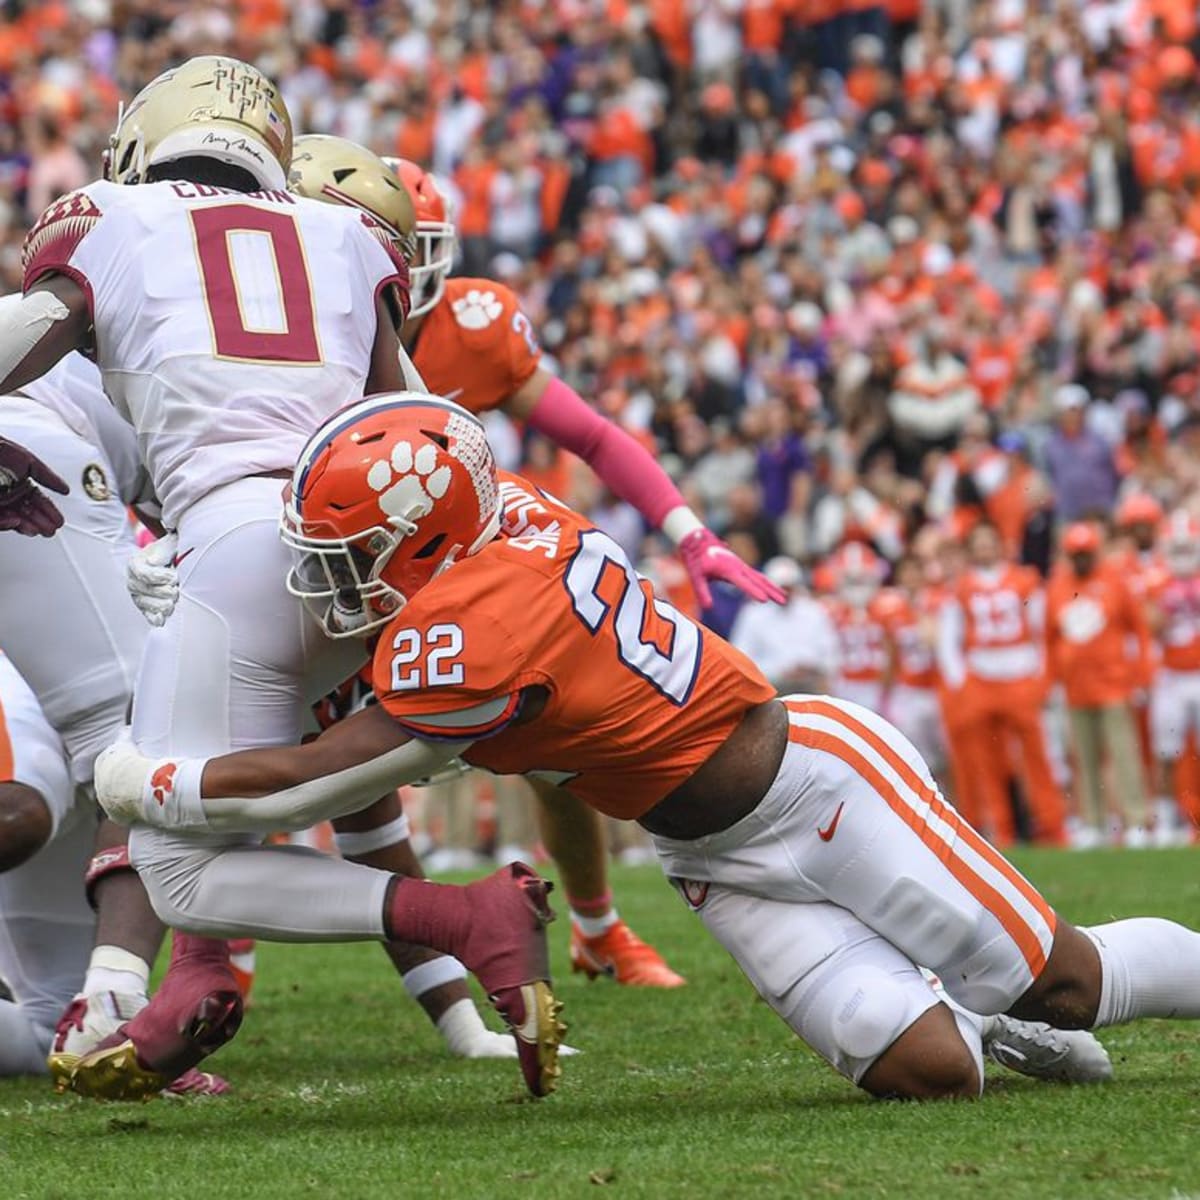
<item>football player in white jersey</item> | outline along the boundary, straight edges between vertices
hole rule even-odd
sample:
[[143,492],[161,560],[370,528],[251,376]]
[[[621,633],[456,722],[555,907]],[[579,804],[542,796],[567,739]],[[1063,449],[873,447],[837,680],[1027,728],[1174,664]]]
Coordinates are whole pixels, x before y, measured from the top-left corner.
[[[352,674],[364,658],[361,644],[328,638],[281,582],[291,564],[277,537],[284,481],[312,429],[343,405],[402,385],[396,332],[409,300],[399,236],[357,210],[297,198],[285,190],[292,129],[277,88],[256,69],[236,60],[207,56],[162,73],[123,110],[111,142],[104,180],[58,200],[26,238],[24,294],[16,305],[0,306],[0,392],[20,387],[72,349],[92,347],[109,395],[132,423],[167,526],[179,535],[180,601],[169,622],[149,636],[135,689],[132,736],[149,753],[205,753],[294,742],[308,704]],[[245,838],[178,836],[139,826],[129,836],[133,865],[223,860],[258,881],[247,898],[246,924],[280,940],[420,940],[423,883],[292,847],[258,847]],[[547,977],[545,883],[519,865],[463,890],[462,903],[473,915],[433,948],[457,955],[477,976],[515,1030],[526,1082],[538,1094],[555,1086],[560,1028]],[[152,1092],[233,1035],[242,1016],[225,944],[196,934],[216,932],[199,893],[171,915],[177,928],[170,972],[152,1003],[117,1034],[110,1065],[137,1076],[136,1090]],[[156,784],[165,799],[174,786],[169,774]]]
[[[117,415],[102,389],[95,365],[72,353],[23,392],[0,403],[0,432],[29,448],[71,484],[60,504],[65,523],[51,539],[0,538],[0,689],[0,715],[10,752],[0,759],[0,975],[9,981],[16,1003],[0,1007],[0,1074],[45,1070],[54,1032],[52,1068],[72,1063],[146,1005],[149,972],[164,932],[127,857],[126,831],[105,820],[98,826],[91,784],[94,759],[123,726],[147,631],[125,589],[125,565],[135,549],[127,505],[153,515],[152,497],[131,426]],[[192,1071],[180,1086],[189,1090],[223,1090],[221,1082]]]

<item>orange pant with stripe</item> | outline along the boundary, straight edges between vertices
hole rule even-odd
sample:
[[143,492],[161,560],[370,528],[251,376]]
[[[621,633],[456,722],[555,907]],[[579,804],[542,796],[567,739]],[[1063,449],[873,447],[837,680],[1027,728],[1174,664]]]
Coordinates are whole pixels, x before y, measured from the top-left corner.
[[959,709],[956,753],[969,779],[973,816],[995,844],[1005,847],[1013,842],[1015,833],[1010,796],[1010,781],[1015,777],[1022,782],[1037,841],[1055,844],[1063,842],[1066,802],[1052,771],[1042,716],[1043,686],[1039,679],[996,682],[969,678],[957,695],[950,695],[948,702]]
[[[844,700],[785,698],[789,719],[789,744],[775,782],[756,810],[724,832],[691,841],[654,838],[664,869],[679,891],[768,1001],[795,1031],[845,1074],[857,1080],[888,1045],[937,999],[916,968],[925,967],[940,976],[948,993],[967,1009],[984,1014],[1007,1011],[1038,977],[1050,955],[1056,916],[1034,887],[941,797],[926,766],[910,743],[880,716]],[[868,1031],[840,1026],[859,989],[865,1003],[878,1004]],[[887,1045],[867,1045],[878,1034]]]

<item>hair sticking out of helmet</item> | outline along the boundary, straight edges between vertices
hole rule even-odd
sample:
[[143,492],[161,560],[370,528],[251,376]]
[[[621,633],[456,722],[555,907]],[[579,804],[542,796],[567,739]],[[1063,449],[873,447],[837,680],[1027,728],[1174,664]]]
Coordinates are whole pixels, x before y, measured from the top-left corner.
[[245,178],[261,189],[283,189],[292,152],[291,120],[277,86],[254,66],[229,57],[203,55],[161,73],[119,110],[117,124],[104,157],[104,178],[119,184],[142,184],[166,173],[168,164],[192,161],[223,164],[232,170],[232,179]]
[[499,531],[500,511],[496,466],[481,422],[453,402],[421,393],[403,392],[373,397],[342,410],[316,430],[297,461],[282,521],[281,536],[300,556],[287,577],[288,590],[302,598],[331,637],[360,636],[386,622],[423,587],[457,562],[480,551]]
[[416,216],[415,227],[417,250],[410,264],[410,275],[412,302],[410,317],[418,317],[432,310],[444,294],[445,282],[454,264],[457,242],[451,202],[448,191],[432,173],[405,159],[387,157],[382,160],[403,184],[412,200]]

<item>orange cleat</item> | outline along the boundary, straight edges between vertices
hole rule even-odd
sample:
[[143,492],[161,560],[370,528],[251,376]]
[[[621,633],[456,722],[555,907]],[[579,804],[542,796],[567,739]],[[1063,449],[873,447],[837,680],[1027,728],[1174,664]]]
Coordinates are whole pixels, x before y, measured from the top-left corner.
[[570,957],[573,971],[586,973],[591,980],[603,974],[624,985],[641,987],[672,988],[683,986],[687,980],[670,968],[656,950],[637,936],[623,920],[619,920],[602,934],[594,937],[586,936],[576,922],[572,923]]

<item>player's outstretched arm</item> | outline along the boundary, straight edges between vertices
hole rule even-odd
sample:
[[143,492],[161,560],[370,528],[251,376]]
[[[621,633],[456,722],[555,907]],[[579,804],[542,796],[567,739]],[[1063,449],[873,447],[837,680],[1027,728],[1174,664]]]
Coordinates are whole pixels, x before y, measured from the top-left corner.
[[655,527],[662,530],[677,545],[701,606],[707,608],[713,603],[708,581],[719,580],[732,584],[753,599],[786,603],[786,594],[740,558],[702,523],[654,457],[625,431],[596,412],[570,387],[540,367],[514,394],[506,408],[512,415],[527,419],[530,425],[569,451],[582,457],[614,493],[635,507]]
[[111,818],[125,824],[143,823],[177,830],[243,832],[300,829],[366,808],[385,792],[433,773],[469,747],[470,742],[432,743],[410,738],[382,708],[374,705],[341,722],[307,745],[246,750],[207,759],[192,758],[154,759],[142,754],[126,739],[107,749],[95,763],[96,795]]

